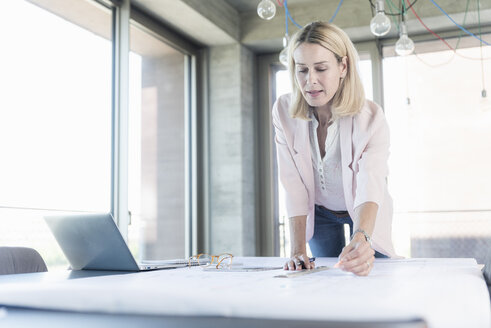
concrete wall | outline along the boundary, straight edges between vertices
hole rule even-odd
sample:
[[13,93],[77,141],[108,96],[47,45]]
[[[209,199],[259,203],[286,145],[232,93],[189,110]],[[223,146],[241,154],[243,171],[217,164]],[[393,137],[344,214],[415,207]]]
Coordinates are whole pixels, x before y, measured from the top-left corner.
[[254,56],[250,51],[237,44],[209,48],[209,111],[210,207],[210,253],[230,252],[236,255],[255,255],[255,212],[254,191],[255,186],[254,167],[254,127],[253,80]]

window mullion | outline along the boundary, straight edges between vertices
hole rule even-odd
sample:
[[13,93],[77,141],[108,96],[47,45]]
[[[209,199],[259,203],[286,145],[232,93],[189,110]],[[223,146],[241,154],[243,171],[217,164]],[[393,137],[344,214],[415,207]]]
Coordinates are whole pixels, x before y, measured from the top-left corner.
[[113,10],[113,92],[112,125],[112,167],[111,176],[112,180],[111,197],[111,212],[125,240],[127,239],[128,227],[129,222],[128,203],[128,126],[129,104],[129,34],[130,0],[122,0],[119,5]]

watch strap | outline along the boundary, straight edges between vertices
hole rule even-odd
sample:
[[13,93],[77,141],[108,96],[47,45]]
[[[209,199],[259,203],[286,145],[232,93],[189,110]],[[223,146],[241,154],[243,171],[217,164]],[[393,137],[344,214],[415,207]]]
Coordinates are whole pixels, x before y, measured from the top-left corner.
[[370,245],[371,247],[372,245],[372,241],[370,235],[368,235],[368,233],[362,229],[358,228],[359,229],[356,229],[353,233],[351,237],[352,240],[354,236],[357,233],[362,233],[364,235],[365,239]]

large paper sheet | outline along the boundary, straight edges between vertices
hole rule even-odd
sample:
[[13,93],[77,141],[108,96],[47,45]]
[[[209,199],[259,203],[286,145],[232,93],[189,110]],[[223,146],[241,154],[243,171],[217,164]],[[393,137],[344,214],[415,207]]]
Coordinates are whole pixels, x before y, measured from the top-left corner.
[[[377,259],[369,277],[360,277],[332,268],[337,259],[331,258],[317,258],[316,266],[328,266],[330,269],[289,279],[273,278],[284,270],[233,272],[211,271],[196,267],[56,281],[15,283],[9,284],[0,279],[0,304],[34,307],[39,308],[98,312],[167,315],[208,315],[265,318],[284,318],[318,320],[397,320],[415,318],[424,318],[431,327],[490,327],[490,305],[488,292],[483,278],[474,259],[413,259],[403,260]],[[240,258],[236,260],[243,267],[281,266],[285,260],[280,258]]]

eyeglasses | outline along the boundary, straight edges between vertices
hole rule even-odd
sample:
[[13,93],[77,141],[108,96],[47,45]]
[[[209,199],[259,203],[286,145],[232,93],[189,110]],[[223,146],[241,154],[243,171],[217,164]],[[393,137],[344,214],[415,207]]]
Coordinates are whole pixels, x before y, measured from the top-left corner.
[[225,253],[218,255],[213,255],[201,253],[202,254],[194,255],[188,259],[188,266],[196,265],[203,267],[208,267],[216,264],[217,269],[225,267],[230,267],[232,263],[233,255],[229,253]]

